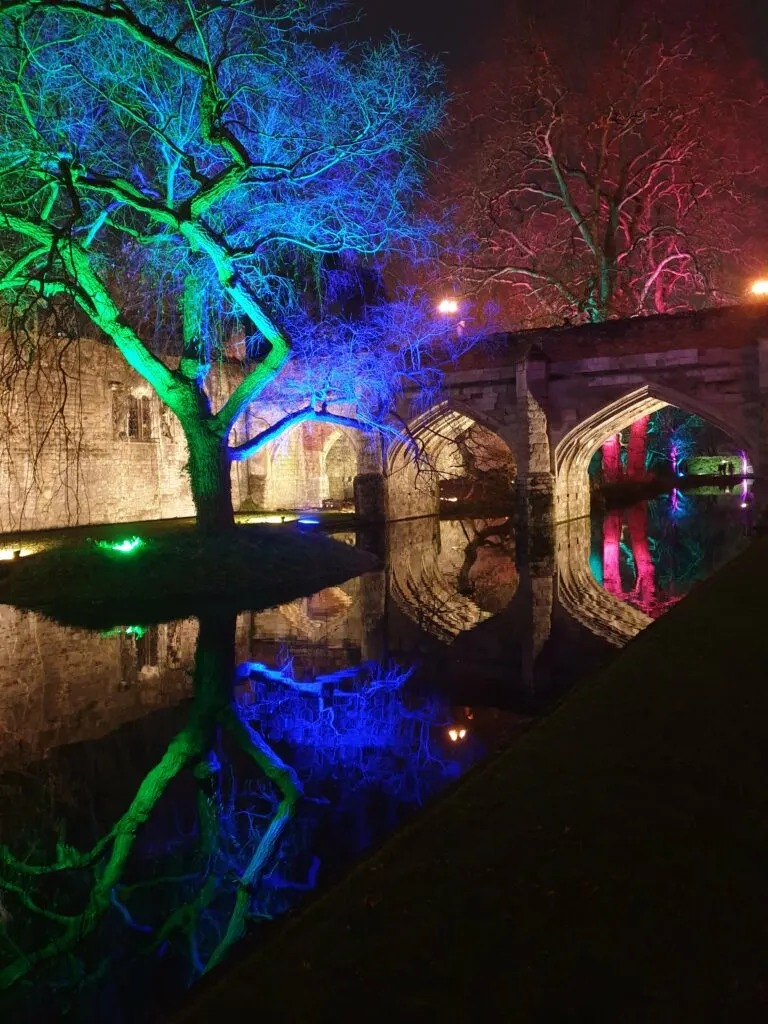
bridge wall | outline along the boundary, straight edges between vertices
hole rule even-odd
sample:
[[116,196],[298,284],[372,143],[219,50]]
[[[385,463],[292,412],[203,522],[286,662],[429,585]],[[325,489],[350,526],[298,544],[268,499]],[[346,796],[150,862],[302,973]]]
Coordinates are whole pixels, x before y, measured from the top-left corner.
[[[448,376],[443,406],[496,431],[508,444],[516,459],[519,512],[532,520],[564,522],[589,513],[588,463],[593,453],[609,438],[642,416],[670,404],[699,415],[721,428],[747,456],[757,474],[768,471],[768,308],[744,306],[671,316],[660,316],[511,335],[485,349],[482,345],[469,354],[469,359]],[[401,451],[396,473],[390,474],[389,519],[437,511],[435,492],[424,491],[418,499],[410,495],[409,473]],[[429,414],[411,422],[417,433]]]

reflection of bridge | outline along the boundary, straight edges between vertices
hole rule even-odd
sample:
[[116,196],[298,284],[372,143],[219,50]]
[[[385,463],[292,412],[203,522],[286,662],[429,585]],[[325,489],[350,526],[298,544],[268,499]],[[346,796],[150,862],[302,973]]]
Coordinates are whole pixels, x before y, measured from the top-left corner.
[[[424,632],[447,644],[491,618],[493,613],[482,609],[459,585],[459,574],[442,549],[450,530],[461,526],[459,522],[441,522],[435,518],[422,518],[392,525],[388,532],[388,573],[390,594],[400,610]],[[590,567],[590,519],[582,518],[558,526],[554,533],[555,560],[542,559],[528,567],[529,585],[518,595],[531,605],[524,617],[535,635],[535,646],[537,655],[549,635],[552,598],[555,594],[564,610],[596,636],[616,646],[622,646],[652,621],[649,616],[608,591],[597,582]],[[514,587],[504,589],[501,610],[517,597],[518,581],[516,577]]]
[[[431,517],[390,524],[387,533],[387,573],[372,573],[265,612],[241,615],[238,620],[238,660],[253,658],[276,663],[284,649],[321,672],[389,655],[410,656],[426,641],[473,657],[492,643],[498,663],[508,666],[512,648],[523,655],[526,678],[533,679],[533,665],[550,637],[553,600],[594,635],[617,646],[627,641],[651,620],[601,587],[590,572],[590,520],[585,518],[558,527],[545,552],[518,565],[516,537],[506,521],[442,521]],[[130,627],[103,635],[70,629],[11,608],[0,609],[0,650],[0,771],[40,758],[52,748],[105,735],[120,725],[188,697],[197,628],[194,620],[148,628]]]
[[649,616],[608,591],[597,582],[590,567],[591,523],[589,518],[583,517],[560,525],[556,529],[557,598],[566,612],[597,636],[616,646],[621,646],[636,635],[652,621]]
[[[499,336],[466,355],[448,376],[444,399],[438,406],[414,417],[406,406],[401,412],[409,425],[410,439],[394,445],[388,455],[386,509],[389,520],[437,512],[438,496],[434,467],[447,441],[459,439],[473,422],[496,434],[507,444],[516,461],[518,495],[534,516],[561,522],[586,514],[589,508],[588,464],[602,443],[641,417],[670,404],[699,415],[725,431],[746,454],[758,474],[768,466],[768,307],[748,306],[669,316],[660,316]],[[419,450],[430,458],[414,460],[414,450]]]

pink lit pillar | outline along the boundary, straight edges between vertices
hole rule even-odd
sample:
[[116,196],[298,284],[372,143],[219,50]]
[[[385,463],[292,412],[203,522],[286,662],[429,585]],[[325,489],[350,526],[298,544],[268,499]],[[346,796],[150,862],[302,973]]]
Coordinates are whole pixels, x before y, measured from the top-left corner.
[[623,522],[621,513],[617,510],[612,510],[606,513],[603,523],[603,586],[609,593],[620,597],[622,593],[620,574],[620,545]]
[[604,483],[609,484],[617,483],[621,478],[622,474],[620,441],[618,433],[603,443],[602,450],[602,457],[603,475]]
[[635,562],[637,576],[633,595],[638,604],[647,614],[651,614],[656,602],[655,571],[649,548],[647,526],[647,503],[643,502],[633,506],[627,510],[627,517],[629,536]]
[[645,415],[633,422],[630,428],[627,463],[627,479],[634,481],[643,481],[646,477],[646,462],[647,432],[649,416]]

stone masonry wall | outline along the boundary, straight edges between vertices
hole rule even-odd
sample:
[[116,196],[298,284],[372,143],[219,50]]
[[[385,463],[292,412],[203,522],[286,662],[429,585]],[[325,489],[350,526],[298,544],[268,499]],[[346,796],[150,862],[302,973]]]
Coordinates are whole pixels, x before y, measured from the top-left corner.
[[[179,421],[113,347],[87,339],[71,346],[64,340],[15,380],[13,389],[0,395],[0,533],[41,530],[71,526],[184,517],[195,514],[186,471],[187,449]],[[349,500],[362,446],[353,432],[322,424],[305,424],[288,433],[251,458],[232,467],[233,502],[236,509],[317,508],[327,499]],[[284,416],[283,408],[270,406],[251,411],[235,425],[232,440],[236,444]],[[243,377],[239,363],[223,363],[208,378],[215,408]]]

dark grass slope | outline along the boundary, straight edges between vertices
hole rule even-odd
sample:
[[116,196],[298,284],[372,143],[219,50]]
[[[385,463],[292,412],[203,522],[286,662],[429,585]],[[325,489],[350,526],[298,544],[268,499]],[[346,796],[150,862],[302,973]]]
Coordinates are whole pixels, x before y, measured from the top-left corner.
[[280,929],[261,947],[253,946],[195,989],[175,1024],[242,1020],[254,1013],[265,1022],[475,1021],[568,1024],[754,1022],[768,1017],[768,544],[764,539],[635,639],[609,668],[498,758],[478,770],[341,883]]
[[232,532],[205,539],[194,530],[181,529],[146,538],[140,547],[128,554],[104,549],[92,542],[70,545],[0,564],[0,602],[49,615],[66,624],[103,629],[117,624],[158,622],[200,614],[208,610],[258,610],[338,583],[380,565],[373,555],[315,533],[288,526],[239,526]]

